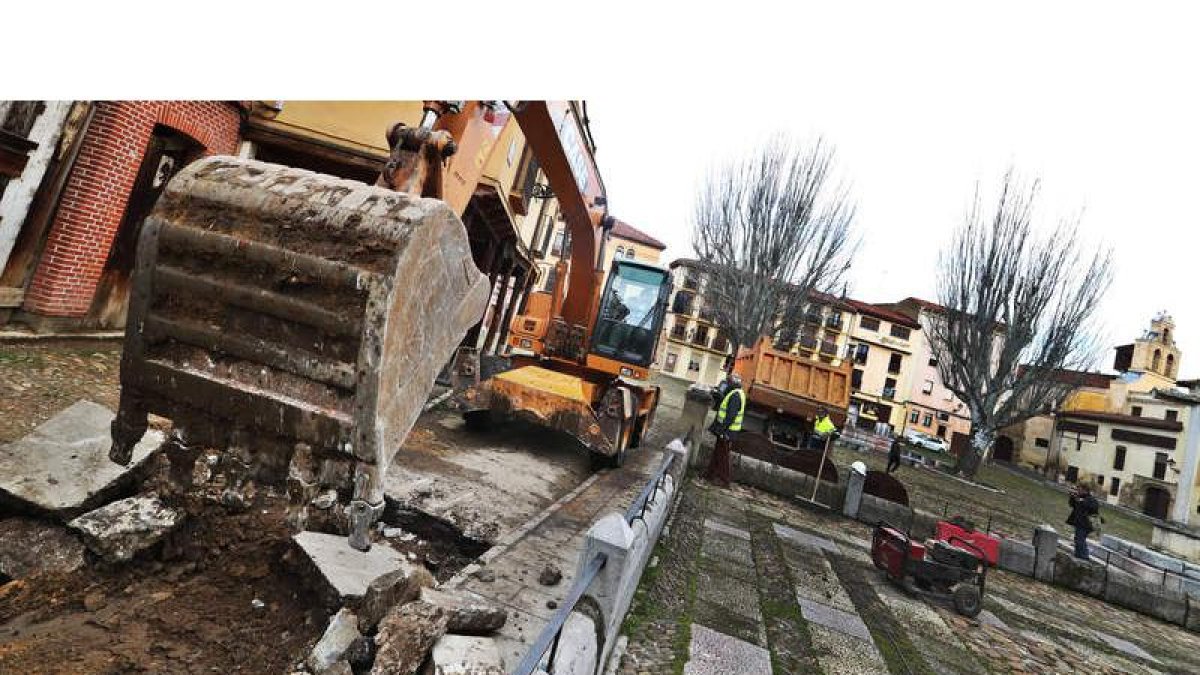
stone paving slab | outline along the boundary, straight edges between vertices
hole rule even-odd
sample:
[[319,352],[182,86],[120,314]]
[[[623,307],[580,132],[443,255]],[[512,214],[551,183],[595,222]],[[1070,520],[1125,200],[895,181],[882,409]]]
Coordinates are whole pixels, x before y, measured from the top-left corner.
[[873,644],[873,640],[867,627],[857,613],[849,612],[824,604],[813,601],[797,593],[797,601],[801,609],[802,616],[808,621]]
[[817,549],[840,555],[841,551],[834,542],[828,539],[810,534],[776,523],[772,526],[777,536],[791,543],[811,549]]
[[306,555],[332,588],[344,599],[359,598],[365,593],[368,585],[379,576],[400,569],[407,563],[402,554],[386,545],[375,545],[367,552],[358,551],[349,546],[347,538],[343,536],[307,531],[294,535],[293,540],[302,552]]
[[705,528],[738,538],[748,542],[750,541],[750,535],[748,531],[727,525],[719,521],[707,517],[704,521]]
[[889,673],[886,663],[874,645],[865,645],[863,641],[857,638],[824,626],[810,624],[809,630],[821,669],[827,675],[883,675]]
[[770,653],[764,648],[724,634],[694,622],[691,627],[691,641],[689,647],[689,660],[683,670],[684,675],[772,675]]
[[707,557],[714,560],[723,562],[731,572],[740,571],[740,573],[735,575],[744,577],[748,573],[752,580],[754,572],[754,564],[750,544],[743,540],[710,532],[704,539],[701,552]]
[[0,494],[64,521],[101,505],[131,472],[145,461],[164,441],[163,433],[149,429],[134,449],[132,461],[128,467],[119,466],[107,458],[111,443],[110,426],[115,414],[107,408],[91,401],[81,400],[60,412],[20,440],[0,446]]
[[710,602],[750,620],[761,621],[761,614],[758,603],[757,589],[752,583],[713,573],[702,568],[699,572],[697,598]]

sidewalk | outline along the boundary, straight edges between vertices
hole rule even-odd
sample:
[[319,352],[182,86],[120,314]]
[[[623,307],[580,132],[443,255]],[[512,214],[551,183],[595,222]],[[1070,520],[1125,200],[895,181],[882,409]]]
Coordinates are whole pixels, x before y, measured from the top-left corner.
[[680,508],[656,551],[659,566],[647,571],[623,630],[630,640],[618,673],[625,675],[667,674],[872,673],[1065,673],[1069,672],[1114,673],[1200,672],[1200,635],[1089,598],[1002,572],[989,572],[984,611],[976,621],[959,616],[949,606],[904,592],[885,580],[869,559],[869,527],[833,515],[807,510],[761,492],[739,486],[723,491],[694,480],[685,482]]

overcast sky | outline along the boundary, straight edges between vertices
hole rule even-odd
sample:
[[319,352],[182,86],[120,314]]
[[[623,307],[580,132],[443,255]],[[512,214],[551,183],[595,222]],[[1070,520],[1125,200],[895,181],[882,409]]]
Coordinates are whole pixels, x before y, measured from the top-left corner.
[[[965,16],[953,31],[943,23],[892,30],[886,16],[842,43],[804,32],[793,63],[775,64],[769,73],[734,80],[718,66],[659,82],[647,95],[589,97],[589,112],[612,213],[667,242],[666,261],[690,255],[691,209],[699,178],[714,160],[747,149],[775,130],[810,138],[820,134],[837,147],[839,164],[859,205],[857,224],[863,243],[850,276],[852,296],[870,302],[896,301],[910,295],[936,300],[933,269],[943,240],[961,220],[978,179],[993,187],[1009,165],[1044,182],[1038,212],[1046,226],[1080,211],[1083,236],[1114,246],[1118,271],[1101,311],[1110,344],[1131,342],[1159,309],[1169,311],[1176,319],[1184,378],[1200,375],[1200,285],[1195,282],[1200,261],[1195,234],[1200,177],[1199,53],[1193,24],[1127,6],[1139,15]],[[710,97],[697,96],[705,81],[720,81]],[[1108,371],[1113,355],[1107,351],[1098,365]]]

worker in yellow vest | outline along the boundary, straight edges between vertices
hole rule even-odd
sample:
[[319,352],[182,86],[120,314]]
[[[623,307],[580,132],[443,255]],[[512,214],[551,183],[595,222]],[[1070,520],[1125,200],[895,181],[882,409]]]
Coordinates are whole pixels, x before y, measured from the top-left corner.
[[731,451],[734,440],[742,429],[746,405],[746,394],[742,387],[741,377],[737,374],[730,371],[725,381],[725,393],[718,407],[716,416],[709,429],[716,437],[716,444],[705,476],[707,480],[723,487],[728,487],[731,479]]
[[837,427],[830,419],[828,412],[825,408],[819,408],[813,427],[813,433],[810,439],[810,447],[817,449],[823,448],[827,438],[838,433]]

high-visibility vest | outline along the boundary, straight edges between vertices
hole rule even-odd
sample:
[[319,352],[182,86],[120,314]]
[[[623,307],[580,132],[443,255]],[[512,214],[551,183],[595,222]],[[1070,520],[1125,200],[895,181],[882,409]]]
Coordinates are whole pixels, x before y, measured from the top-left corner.
[[742,428],[746,404],[745,393],[740,387],[733,387],[721,402],[718,412],[717,418],[718,422],[724,424],[726,419],[728,406],[731,399],[735,394],[741,396],[741,405],[737,414],[732,423],[727,427],[729,431],[740,431]]
[[814,429],[815,433],[822,436],[826,436],[836,431],[837,429],[828,416],[824,416],[817,419],[814,425]]

